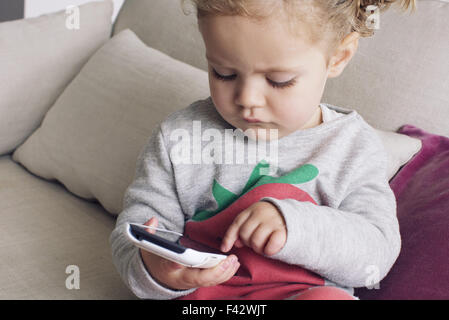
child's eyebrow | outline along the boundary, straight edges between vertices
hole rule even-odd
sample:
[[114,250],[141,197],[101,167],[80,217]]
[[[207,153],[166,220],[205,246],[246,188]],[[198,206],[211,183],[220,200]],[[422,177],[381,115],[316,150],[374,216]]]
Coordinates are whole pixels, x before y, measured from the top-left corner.
[[[295,66],[291,67],[274,67],[264,70],[256,70],[254,71],[260,73],[281,72],[287,72],[298,71],[302,71],[304,70],[302,66]],[[206,59],[214,64],[223,66],[222,64],[213,58],[206,55]]]

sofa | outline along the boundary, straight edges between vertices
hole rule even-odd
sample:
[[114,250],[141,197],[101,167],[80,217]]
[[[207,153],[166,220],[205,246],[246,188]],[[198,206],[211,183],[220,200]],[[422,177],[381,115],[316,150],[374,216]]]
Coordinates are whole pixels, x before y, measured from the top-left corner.
[[[93,1],[78,7],[79,11],[63,11],[32,18],[0,23],[0,299],[136,299],[135,295],[125,286],[112,262],[109,237],[122,206],[124,192],[134,178],[136,160],[155,126],[171,113],[209,95],[207,67],[203,42],[197,29],[195,11],[190,7],[181,7],[181,0],[125,0],[114,25],[111,21],[113,1]],[[379,282],[371,271],[367,269],[367,287],[356,289],[356,295],[362,299],[449,299],[449,72],[449,24],[445,23],[449,12],[449,1],[418,0],[416,13],[402,13],[393,7],[380,15],[380,27],[372,38],[361,38],[357,54],[340,77],[328,80],[322,102],[357,110],[378,132],[384,143],[390,162],[388,178],[398,200],[398,213],[403,241],[401,254],[386,278]]]

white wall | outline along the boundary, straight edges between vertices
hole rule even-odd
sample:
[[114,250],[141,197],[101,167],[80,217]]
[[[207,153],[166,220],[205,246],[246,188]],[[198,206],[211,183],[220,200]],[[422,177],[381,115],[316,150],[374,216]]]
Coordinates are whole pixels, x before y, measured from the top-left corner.
[[[79,5],[90,2],[94,2],[96,0],[25,0],[25,4],[24,13],[25,18],[34,17],[44,14],[58,11],[63,10],[68,6],[73,5]],[[113,0],[114,6],[113,21],[114,21],[122,5],[125,0]]]

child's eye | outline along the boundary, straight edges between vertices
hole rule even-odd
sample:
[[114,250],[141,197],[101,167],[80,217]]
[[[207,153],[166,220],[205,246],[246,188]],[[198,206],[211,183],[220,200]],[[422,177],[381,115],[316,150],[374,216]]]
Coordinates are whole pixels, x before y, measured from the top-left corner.
[[275,82],[271,80],[267,79],[267,80],[270,84],[272,86],[275,88],[285,88],[294,86],[296,83],[296,79],[294,79],[284,82],[280,82],[282,83]]
[[[277,88],[285,88],[290,87],[296,84],[296,80],[294,79],[284,82],[278,83],[280,82],[275,82],[269,79],[267,79],[267,80],[272,87]],[[216,79],[223,81],[231,81],[235,79],[236,77],[236,75],[232,75],[226,76],[219,74],[216,70],[212,68],[213,74]]]
[[214,69],[212,69],[213,71],[214,76],[218,79],[224,81],[231,81],[235,79],[236,75],[234,75],[224,76],[220,74]]

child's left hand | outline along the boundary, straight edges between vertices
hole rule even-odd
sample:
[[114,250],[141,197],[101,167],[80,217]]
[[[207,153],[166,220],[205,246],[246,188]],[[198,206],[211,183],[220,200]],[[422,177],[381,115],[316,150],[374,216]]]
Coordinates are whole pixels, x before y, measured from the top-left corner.
[[242,211],[234,220],[226,232],[221,245],[221,250],[225,252],[229,251],[233,246],[240,247],[244,245],[250,247],[256,252],[260,254],[265,254],[269,256],[273,255],[281,250],[286,241],[287,235],[287,231],[284,219],[282,215],[274,205],[266,201],[259,201]]

